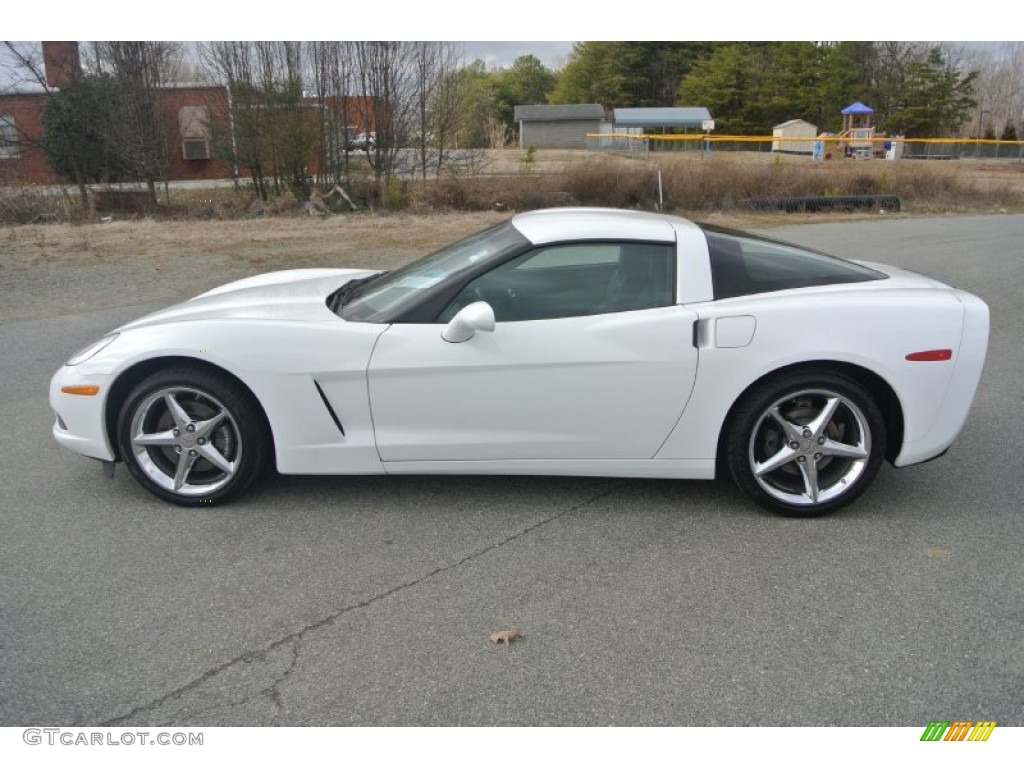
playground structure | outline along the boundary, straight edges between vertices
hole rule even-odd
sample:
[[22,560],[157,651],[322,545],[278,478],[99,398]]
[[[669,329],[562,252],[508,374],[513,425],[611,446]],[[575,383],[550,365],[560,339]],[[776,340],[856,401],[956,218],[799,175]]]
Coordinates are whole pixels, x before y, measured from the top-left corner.
[[861,159],[882,158],[889,160],[898,160],[902,158],[904,147],[903,137],[877,132],[872,122],[873,109],[858,100],[842,110],[843,124],[840,134],[822,133],[813,145],[812,156],[814,160],[831,159],[833,150],[838,156]]
[[887,138],[880,134],[876,137],[876,130],[872,123],[873,109],[858,100],[841,111],[843,119],[843,127],[837,138],[836,149],[842,152],[844,156],[853,157],[869,158],[873,156],[884,156],[886,150],[879,152],[876,138]]

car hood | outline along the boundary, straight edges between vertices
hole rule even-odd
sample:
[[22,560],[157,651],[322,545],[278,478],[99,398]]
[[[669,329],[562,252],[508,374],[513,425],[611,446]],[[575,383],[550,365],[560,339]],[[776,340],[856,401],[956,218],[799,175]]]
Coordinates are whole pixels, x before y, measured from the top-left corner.
[[118,331],[175,322],[215,319],[261,319],[315,321],[339,318],[326,307],[326,297],[351,280],[374,274],[377,270],[335,269],[297,269],[264,274],[247,278],[220,286],[184,302],[155,312],[122,326]]

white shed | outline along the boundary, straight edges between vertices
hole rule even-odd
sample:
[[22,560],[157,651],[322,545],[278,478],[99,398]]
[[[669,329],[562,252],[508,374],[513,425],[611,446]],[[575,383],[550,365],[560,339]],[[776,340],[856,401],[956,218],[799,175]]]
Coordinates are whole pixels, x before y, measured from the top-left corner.
[[772,144],[772,152],[778,152],[810,155],[813,151],[813,143],[810,139],[815,139],[819,135],[818,127],[802,119],[793,119],[773,127],[773,137],[800,139],[806,139],[792,141],[774,140]]

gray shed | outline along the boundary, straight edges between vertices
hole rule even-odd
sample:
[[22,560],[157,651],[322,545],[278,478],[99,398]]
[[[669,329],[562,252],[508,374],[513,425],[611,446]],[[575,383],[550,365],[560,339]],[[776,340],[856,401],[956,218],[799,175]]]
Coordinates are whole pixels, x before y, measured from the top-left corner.
[[586,148],[586,134],[599,132],[601,124],[605,121],[605,109],[599,104],[571,104],[569,105],[523,105],[514,107],[514,118],[519,126],[519,145],[521,149],[531,146],[539,148]]

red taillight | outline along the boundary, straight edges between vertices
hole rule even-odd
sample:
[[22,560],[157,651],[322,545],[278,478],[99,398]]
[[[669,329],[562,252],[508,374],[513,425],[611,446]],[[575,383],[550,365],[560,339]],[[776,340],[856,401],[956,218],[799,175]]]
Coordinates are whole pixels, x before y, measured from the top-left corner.
[[905,359],[908,361],[949,361],[952,357],[952,349],[937,349],[907,354]]

